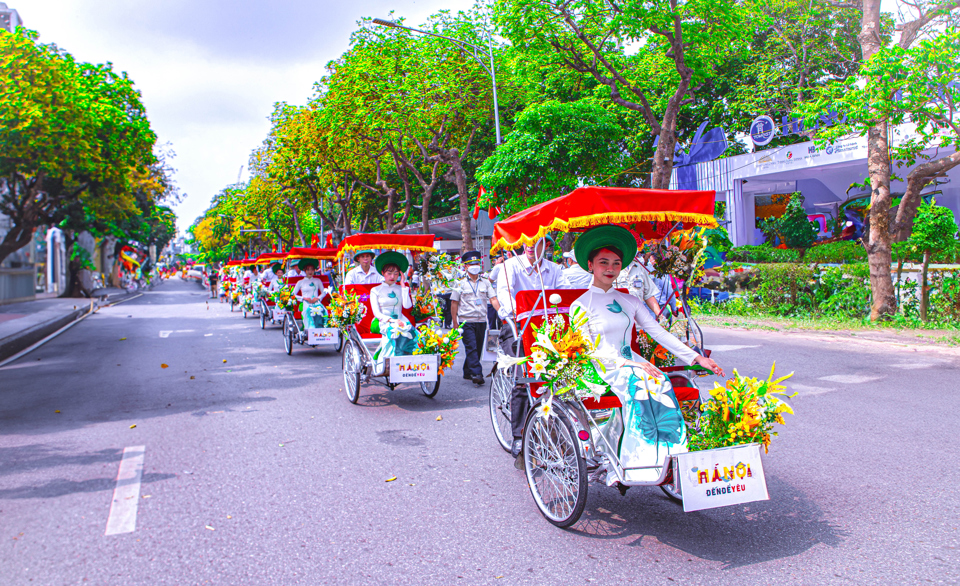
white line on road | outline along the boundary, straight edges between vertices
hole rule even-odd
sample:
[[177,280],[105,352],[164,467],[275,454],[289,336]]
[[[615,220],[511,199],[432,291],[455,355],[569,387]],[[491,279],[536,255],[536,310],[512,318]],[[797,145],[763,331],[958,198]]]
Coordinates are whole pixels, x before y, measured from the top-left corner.
[[715,352],[728,352],[759,347],[759,345],[712,345],[707,348]]
[[122,459],[119,468],[116,487],[114,493],[105,531],[105,536],[133,532],[136,527],[136,520],[145,451],[145,446],[133,446],[124,448]]
[[790,390],[796,391],[798,396],[810,396],[823,394],[836,391],[836,388],[829,388],[809,386],[798,383],[789,384]]
[[162,338],[167,338],[174,331],[161,330],[159,333],[159,337]]
[[830,375],[828,376],[820,377],[819,380],[822,380],[846,384],[858,384],[876,381],[884,377],[857,375]]

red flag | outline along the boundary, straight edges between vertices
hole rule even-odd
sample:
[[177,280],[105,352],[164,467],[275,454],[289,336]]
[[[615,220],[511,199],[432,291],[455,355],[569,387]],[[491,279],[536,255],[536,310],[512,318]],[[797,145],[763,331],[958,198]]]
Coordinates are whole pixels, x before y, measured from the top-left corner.
[[473,219],[476,220],[479,218],[479,213],[481,200],[483,195],[485,194],[485,189],[481,184],[479,190],[475,207],[473,214]]
[[501,209],[496,205],[494,205],[489,208],[488,213],[489,219],[493,219],[500,215],[501,211]]
[[318,234],[314,234],[311,239],[311,247],[317,248],[318,246],[319,240],[319,236]]
[[331,248],[333,247],[333,242],[332,237],[333,239],[333,234],[331,233],[327,235],[326,240],[326,247]]

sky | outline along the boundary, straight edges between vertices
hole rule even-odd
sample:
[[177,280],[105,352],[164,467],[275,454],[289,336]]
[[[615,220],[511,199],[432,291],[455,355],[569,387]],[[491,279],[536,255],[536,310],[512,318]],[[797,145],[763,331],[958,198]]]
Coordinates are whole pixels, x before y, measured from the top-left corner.
[[333,2],[329,0],[276,0],[269,2],[210,0],[99,0],[90,3],[77,0],[5,0],[9,7],[17,10],[27,28],[40,32],[40,42],[56,44],[84,62],[112,62],[117,70],[126,71],[139,88],[159,145],[168,145],[174,153],[175,180],[185,197],[175,208],[181,233],[207,208],[213,196],[223,188],[247,177],[247,162],[251,151],[263,141],[269,130],[269,116],[276,101],[304,104],[312,93],[313,84],[324,75],[327,62],[340,56],[348,47],[349,38],[361,17],[387,17],[391,10],[415,27],[438,10],[465,10],[473,4],[473,0],[361,0]]

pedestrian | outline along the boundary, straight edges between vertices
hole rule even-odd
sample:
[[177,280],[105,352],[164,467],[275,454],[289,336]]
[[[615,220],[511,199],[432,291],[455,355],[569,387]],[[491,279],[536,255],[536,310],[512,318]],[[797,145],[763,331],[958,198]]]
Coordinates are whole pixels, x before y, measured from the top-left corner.
[[482,277],[481,254],[475,251],[470,251],[462,254],[461,261],[466,271],[466,276],[455,283],[451,291],[451,310],[454,328],[462,327],[462,337],[465,354],[463,370],[463,377],[478,386],[484,384],[481,357],[485,344],[487,311],[488,303],[495,308],[499,308],[495,290],[488,279]]
[[593,283],[593,275],[580,267],[576,262],[573,250],[562,254],[565,268],[561,271],[570,284],[571,288],[580,289],[586,289]]

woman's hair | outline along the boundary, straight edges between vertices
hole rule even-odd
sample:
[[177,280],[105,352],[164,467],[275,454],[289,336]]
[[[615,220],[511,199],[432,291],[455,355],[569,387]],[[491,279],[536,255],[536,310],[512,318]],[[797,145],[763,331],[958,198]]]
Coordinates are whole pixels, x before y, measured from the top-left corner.
[[395,269],[399,272],[401,272],[399,267],[396,263],[392,263],[384,265],[383,270],[382,272],[385,273],[391,269],[391,268]]
[[622,263],[623,261],[623,255],[622,251],[618,248],[614,246],[605,245],[591,251],[588,256],[588,261],[593,262],[596,256],[603,250],[607,250],[616,254]]

